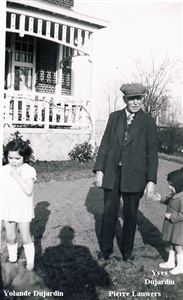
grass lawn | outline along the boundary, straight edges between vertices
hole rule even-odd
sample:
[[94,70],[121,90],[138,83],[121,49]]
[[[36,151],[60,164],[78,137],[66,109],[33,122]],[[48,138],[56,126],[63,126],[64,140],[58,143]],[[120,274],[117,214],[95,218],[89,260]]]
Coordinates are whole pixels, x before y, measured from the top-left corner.
[[76,161],[72,160],[67,160],[69,161],[49,161],[51,162],[43,161],[37,161],[32,165],[34,166],[36,170],[38,175],[37,178],[37,182],[61,181],[73,180],[83,178],[88,178],[94,176],[92,172],[92,168],[94,163],[92,159],[84,163],[80,163]]

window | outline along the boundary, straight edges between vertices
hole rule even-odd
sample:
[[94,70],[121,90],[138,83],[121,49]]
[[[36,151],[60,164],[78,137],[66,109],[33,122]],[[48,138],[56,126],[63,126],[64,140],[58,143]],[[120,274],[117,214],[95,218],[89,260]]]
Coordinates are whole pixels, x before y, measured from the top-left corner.
[[9,89],[11,88],[11,84],[12,68],[12,50],[11,37],[11,33],[7,32],[6,35],[6,43],[5,60],[5,66],[4,83],[4,87],[5,89]]
[[6,42],[5,63],[4,89],[12,89],[22,91],[29,90],[33,90],[35,85],[35,71],[36,51],[35,53],[36,43],[35,45],[36,40],[34,37],[30,36],[19,37],[19,34],[13,34],[8,32],[6,35]]
[[16,62],[29,63],[33,64],[34,46],[34,41],[33,37],[29,36],[26,36],[22,38],[17,35],[16,34],[15,49],[15,60]]
[[33,89],[33,81],[34,61],[34,39],[32,36],[28,36],[20,37],[17,33],[15,40],[14,64],[14,89],[22,91],[31,90]]

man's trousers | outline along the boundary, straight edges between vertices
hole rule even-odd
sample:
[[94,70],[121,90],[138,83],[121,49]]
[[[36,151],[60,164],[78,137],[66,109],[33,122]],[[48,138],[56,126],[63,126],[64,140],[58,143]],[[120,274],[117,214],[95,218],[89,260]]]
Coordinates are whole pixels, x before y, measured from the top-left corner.
[[114,186],[112,190],[104,189],[104,209],[102,222],[101,233],[101,250],[104,255],[108,255],[113,252],[113,242],[115,235],[115,231],[118,217],[118,213],[120,204],[120,200],[121,194],[123,199],[123,229],[121,250],[124,261],[125,259],[126,261],[131,254],[133,250],[137,219],[137,213],[139,205],[140,199],[143,195],[143,192],[133,193],[120,193],[120,181],[121,167],[118,167],[116,174],[116,178]]

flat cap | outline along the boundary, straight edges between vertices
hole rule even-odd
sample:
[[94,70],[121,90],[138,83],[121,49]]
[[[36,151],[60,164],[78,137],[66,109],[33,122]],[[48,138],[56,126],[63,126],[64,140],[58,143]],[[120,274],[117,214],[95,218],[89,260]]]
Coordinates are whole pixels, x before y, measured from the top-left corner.
[[129,97],[130,96],[139,96],[143,95],[146,91],[147,90],[146,87],[141,84],[136,83],[133,83],[129,84],[123,84],[120,89],[124,94],[125,95]]

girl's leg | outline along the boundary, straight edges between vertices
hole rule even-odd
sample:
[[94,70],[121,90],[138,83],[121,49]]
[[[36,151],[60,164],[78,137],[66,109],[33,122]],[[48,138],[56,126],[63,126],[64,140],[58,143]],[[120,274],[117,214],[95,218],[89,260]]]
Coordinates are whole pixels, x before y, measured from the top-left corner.
[[175,253],[173,249],[173,245],[171,243],[169,246],[169,253],[168,260],[166,262],[162,263],[159,264],[159,266],[160,268],[171,269],[175,267]]
[[35,249],[34,244],[32,241],[32,239],[30,231],[30,223],[28,222],[23,222],[18,224],[19,226],[20,233],[22,238],[24,250],[25,251],[25,255],[27,262],[27,267],[26,265],[27,270],[33,270],[34,266]]
[[32,243],[32,239],[30,231],[30,223],[28,222],[21,222],[19,223],[18,224],[18,225],[20,232],[23,244],[28,244]]
[[174,249],[176,254],[182,254],[183,252],[183,246],[179,245],[174,245]]
[[169,250],[174,250],[173,244],[170,244],[169,246]]
[[17,224],[14,222],[12,222],[4,221],[4,225],[6,234],[7,247],[9,256],[9,261],[12,262],[16,262],[17,260],[17,255],[18,243],[16,241],[16,228]]
[[177,266],[173,269],[170,271],[169,272],[170,274],[175,275],[179,274],[183,274],[183,249],[182,245],[174,245],[175,252],[176,254]]

